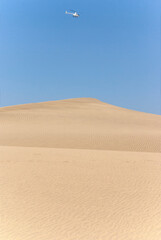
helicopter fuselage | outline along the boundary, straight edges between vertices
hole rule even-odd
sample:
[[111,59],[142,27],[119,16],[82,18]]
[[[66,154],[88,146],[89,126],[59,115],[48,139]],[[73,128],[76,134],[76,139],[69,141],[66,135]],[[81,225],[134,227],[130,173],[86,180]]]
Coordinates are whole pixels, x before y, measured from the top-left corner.
[[67,11],[64,13],[69,14],[76,18],[80,17],[80,15],[76,12],[67,12]]
[[73,17],[79,17],[79,14],[75,12],[73,15]]

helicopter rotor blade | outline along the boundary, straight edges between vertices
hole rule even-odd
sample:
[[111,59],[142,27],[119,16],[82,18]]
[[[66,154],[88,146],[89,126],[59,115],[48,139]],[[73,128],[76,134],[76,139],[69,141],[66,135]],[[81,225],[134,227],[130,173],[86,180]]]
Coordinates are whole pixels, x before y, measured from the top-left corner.
[[74,13],[78,11],[72,10],[71,9],[68,11],[74,12]]

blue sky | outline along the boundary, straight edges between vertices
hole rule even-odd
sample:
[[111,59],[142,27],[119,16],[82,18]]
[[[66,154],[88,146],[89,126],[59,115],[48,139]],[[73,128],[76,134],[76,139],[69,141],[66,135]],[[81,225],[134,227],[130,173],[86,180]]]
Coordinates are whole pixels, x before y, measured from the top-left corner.
[[[34,102],[50,101],[69,98],[86,97],[92,97],[108,103],[130,109],[157,114],[161,114],[160,78],[160,69],[161,65],[160,56],[160,30],[161,26],[160,15],[161,4],[159,0],[90,0],[1,0],[0,3],[0,106],[4,106]],[[80,11],[81,17],[77,20],[63,13],[69,9],[75,9]]]

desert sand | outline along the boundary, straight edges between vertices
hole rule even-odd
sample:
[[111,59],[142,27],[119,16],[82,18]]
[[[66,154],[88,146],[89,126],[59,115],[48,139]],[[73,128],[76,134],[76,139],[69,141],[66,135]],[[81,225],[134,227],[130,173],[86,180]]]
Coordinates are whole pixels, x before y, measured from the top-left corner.
[[161,240],[161,116],[129,110],[104,103],[96,99],[86,98],[81,98],[41,103],[36,103],[0,108],[0,240]]

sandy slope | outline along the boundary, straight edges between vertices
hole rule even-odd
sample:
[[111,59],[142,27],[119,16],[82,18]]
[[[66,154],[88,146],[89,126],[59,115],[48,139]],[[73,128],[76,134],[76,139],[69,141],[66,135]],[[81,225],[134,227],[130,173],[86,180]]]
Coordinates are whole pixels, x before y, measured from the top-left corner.
[[124,240],[161,240],[161,234],[161,116],[137,112],[112,106],[93,99],[74,99],[69,100],[1,108],[0,115],[0,240]]
[[117,150],[159,152],[161,152],[161,116],[132,111],[106,104],[95,99],[75,99],[43,103],[29,104],[25,105],[1,108],[0,111],[0,145],[9,146],[47,147],[62,148],[89,149]]

